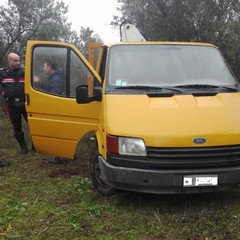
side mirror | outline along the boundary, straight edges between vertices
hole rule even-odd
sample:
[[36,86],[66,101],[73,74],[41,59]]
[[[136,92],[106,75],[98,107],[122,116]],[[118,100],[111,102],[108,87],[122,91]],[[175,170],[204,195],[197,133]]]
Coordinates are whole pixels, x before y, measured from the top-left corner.
[[81,85],[77,87],[76,90],[76,99],[77,103],[89,103],[90,101],[89,102],[88,91],[88,86],[86,85]]
[[102,90],[98,88],[94,89],[94,95],[90,97],[89,98],[88,90],[88,86],[86,85],[81,85],[76,88],[76,102],[80,104],[84,104],[89,103],[95,101],[101,101],[102,99]]

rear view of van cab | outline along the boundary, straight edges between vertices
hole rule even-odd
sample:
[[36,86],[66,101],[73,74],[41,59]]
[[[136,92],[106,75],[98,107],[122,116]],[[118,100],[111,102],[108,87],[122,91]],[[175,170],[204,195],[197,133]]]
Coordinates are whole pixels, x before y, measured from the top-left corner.
[[[110,195],[118,189],[151,193],[198,193],[224,190],[237,186],[240,182],[240,103],[239,84],[219,50],[214,45],[201,43],[171,42],[139,42],[108,44],[100,46],[97,64],[93,67],[84,57],[75,46],[66,43],[33,41],[29,41],[27,47],[25,91],[29,125],[34,145],[38,152],[65,157],[74,158],[76,147],[82,137],[89,132],[93,132],[97,147],[90,160],[91,179],[94,187],[100,192],[106,195]],[[60,95],[43,90],[35,84],[34,77],[42,74],[39,66],[43,57],[54,59],[65,74],[64,83],[66,91]]]

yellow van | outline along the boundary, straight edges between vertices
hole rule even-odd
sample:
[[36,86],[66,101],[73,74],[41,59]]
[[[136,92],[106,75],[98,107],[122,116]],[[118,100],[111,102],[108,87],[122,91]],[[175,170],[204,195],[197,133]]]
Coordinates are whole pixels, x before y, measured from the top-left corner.
[[[90,160],[90,164],[92,183],[99,192],[107,195],[113,193],[117,189],[153,193],[194,193],[224,190],[240,184],[240,104],[239,83],[229,68],[219,50],[214,45],[201,43],[173,42],[140,42],[105,44],[100,47],[98,61],[95,68],[89,63],[75,46],[66,43],[54,42],[29,41],[27,45],[26,66],[26,81],[25,85],[26,103],[30,130],[35,147],[38,152],[63,157],[74,158],[76,147],[82,137],[89,132],[94,132],[98,148]],[[60,80],[54,80],[43,71],[42,65],[45,59],[51,59],[55,65],[55,69],[63,74],[64,90],[57,93],[51,90]]]

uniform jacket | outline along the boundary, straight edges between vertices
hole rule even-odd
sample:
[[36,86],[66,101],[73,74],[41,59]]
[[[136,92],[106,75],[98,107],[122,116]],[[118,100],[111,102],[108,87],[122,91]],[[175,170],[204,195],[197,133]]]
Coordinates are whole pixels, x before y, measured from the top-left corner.
[[25,82],[24,76],[24,72],[23,68],[19,67],[20,68],[16,69],[13,70],[9,68],[1,68],[0,71],[0,83],[2,87],[3,94],[5,98],[10,98],[8,99],[17,98],[24,98],[24,80]]

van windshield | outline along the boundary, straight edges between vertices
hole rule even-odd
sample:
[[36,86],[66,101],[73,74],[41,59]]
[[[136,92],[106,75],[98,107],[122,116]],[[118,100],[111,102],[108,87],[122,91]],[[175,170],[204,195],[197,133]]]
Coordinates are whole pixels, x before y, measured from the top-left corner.
[[212,46],[190,45],[143,44],[138,45],[117,45],[110,48],[109,52],[107,72],[107,91],[110,92],[119,89],[129,88],[136,86],[138,89],[146,87],[160,88],[167,87],[203,85],[220,86],[232,86],[238,83],[232,74],[219,50]]

